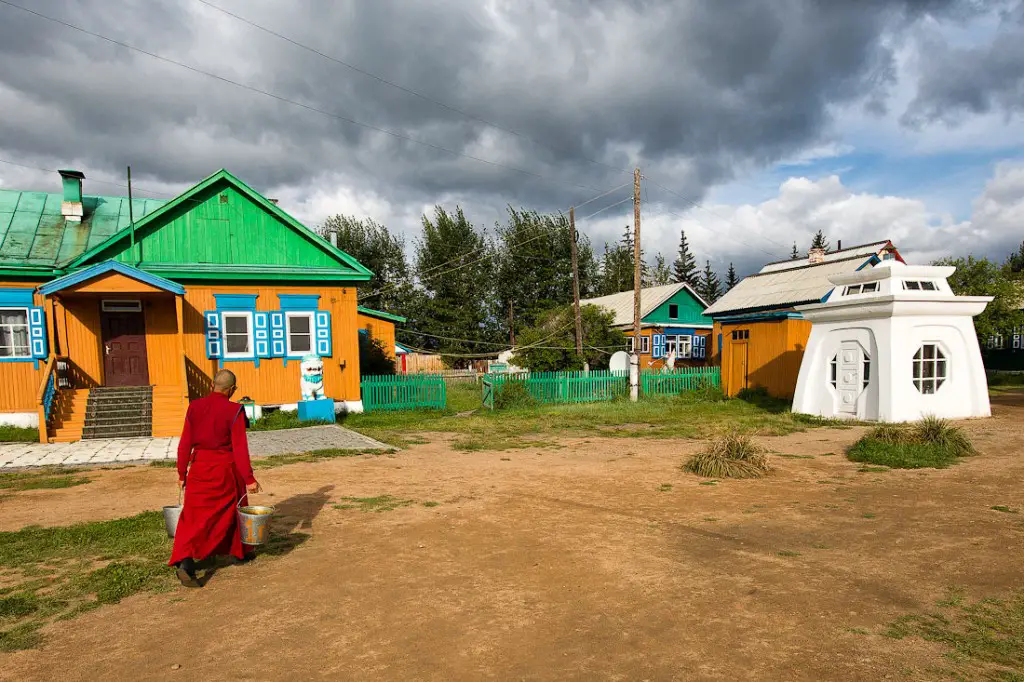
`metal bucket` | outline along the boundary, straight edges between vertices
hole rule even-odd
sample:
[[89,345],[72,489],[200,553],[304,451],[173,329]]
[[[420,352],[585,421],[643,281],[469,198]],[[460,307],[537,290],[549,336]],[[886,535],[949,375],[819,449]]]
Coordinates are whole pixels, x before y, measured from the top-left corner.
[[241,499],[237,508],[241,538],[241,542],[246,545],[261,545],[266,543],[269,538],[269,532],[270,520],[275,511],[275,507],[254,505],[241,506]]
[[176,505],[166,506],[163,507],[163,513],[166,531],[169,538],[174,538],[182,508],[180,504]]

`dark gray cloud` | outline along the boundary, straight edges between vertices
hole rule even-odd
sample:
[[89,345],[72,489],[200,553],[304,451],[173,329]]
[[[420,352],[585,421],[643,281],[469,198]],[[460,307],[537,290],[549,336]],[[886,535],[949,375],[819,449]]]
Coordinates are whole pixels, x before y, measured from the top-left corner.
[[[770,164],[819,141],[833,107],[863,100],[878,108],[879,93],[894,78],[891,37],[928,15],[953,20],[976,7],[951,0],[734,0],[724,3],[645,0],[544,2],[302,0],[285,5],[269,0],[214,0],[217,4],[313,47],[524,135],[511,135],[378,82],[252,28],[192,0],[12,0],[96,32],[321,109],[463,153],[543,175],[544,179],[459,157],[245,91],[0,5],[0,156],[46,168],[75,162],[88,172],[117,176],[128,162],[142,182],[176,188],[225,166],[258,188],[291,188],[299,200],[341,182],[356,192],[372,192],[399,208],[456,198],[488,223],[507,202],[549,211],[575,203],[630,178],[617,170],[641,163],[646,173],[683,195],[700,199],[709,187],[731,178],[736,168]],[[689,207],[684,201],[651,187],[656,200],[681,213]],[[0,168],[1,177],[19,179],[16,171]]]
[[914,126],[936,121],[956,123],[971,115],[1000,111],[1009,116],[1020,112],[1024,105],[1024,3],[998,3],[1000,17],[999,26],[990,40],[978,45],[957,45],[942,35],[930,35],[923,41],[921,74],[916,96],[903,117],[904,123]]

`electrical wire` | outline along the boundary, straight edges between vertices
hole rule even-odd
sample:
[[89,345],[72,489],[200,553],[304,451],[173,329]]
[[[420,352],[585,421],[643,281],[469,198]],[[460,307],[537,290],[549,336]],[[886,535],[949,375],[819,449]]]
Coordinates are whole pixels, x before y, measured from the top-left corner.
[[89,30],[82,27],[6,0],[0,0],[1,4],[17,9],[65,27],[190,71],[248,91],[256,93],[290,105],[302,108],[319,114],[443,152],[455,156],[464,158],[550,182],[555,182],[590,190],[598,190],[591,186],[549,177],[523,169],[450,149],[415,137],[361,121],[252,86],[161,55],[113,38]]

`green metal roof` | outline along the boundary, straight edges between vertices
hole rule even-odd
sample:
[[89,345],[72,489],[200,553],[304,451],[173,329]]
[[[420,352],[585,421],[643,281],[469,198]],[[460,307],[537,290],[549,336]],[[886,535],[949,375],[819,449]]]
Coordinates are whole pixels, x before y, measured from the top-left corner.
[[[81,222],[67,221],[60,213],[63,194],[0,189],[0,268],[51,269],[62,267],[129,226],[128,198],[90,195],[83,196],[84,215]],[[166,200],[135,198],[132,206],[136,222],[166,203]]]
[[368,308],[363,306],[357,306],[357,311],[362,314],[368,316],[398,323],[405,323],[407,319],[401,316]]

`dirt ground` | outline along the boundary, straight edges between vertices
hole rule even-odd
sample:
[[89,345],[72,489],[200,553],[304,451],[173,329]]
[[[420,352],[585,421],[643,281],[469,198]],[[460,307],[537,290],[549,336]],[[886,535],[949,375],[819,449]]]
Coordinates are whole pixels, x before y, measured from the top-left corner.
[[[584,679],[633,680],[751,679],[828,680],[934,679],[944,650],[916,638],[893,640],[878,634],[896,617],[929,609],[954,586],[971,598],[1004,597],[1020,586],[1024,516],[992,511],[994,504],[1021,507],[1023,405],[1003,399],[993,419],[966,423],[982,454],[946,470],[863,472],[841,455],[861,430],[819,430],[766,439],[776,471],[769,479],[705,484],[678,468],[685,455],[700,446],[694,441],[604,439],[562,440],[557,447],[501,452],[455,452],[442,439],[397,453],[292,465],[257,472],[279,510],[275,532],[309,532],[310,538],[286,554],[220,570],[204,589],[141,595],[46,628],[43,648],[0,655],[0,679],[222,679],[551,680]],[[92,483],[70,489],[26,491],[0,502],[0,529],[118,518],[174,502],[174,470],[141,467],[97,472]],[[370,497],[385,494],[417,503],[379,514],[333,507],[344,497]]]

